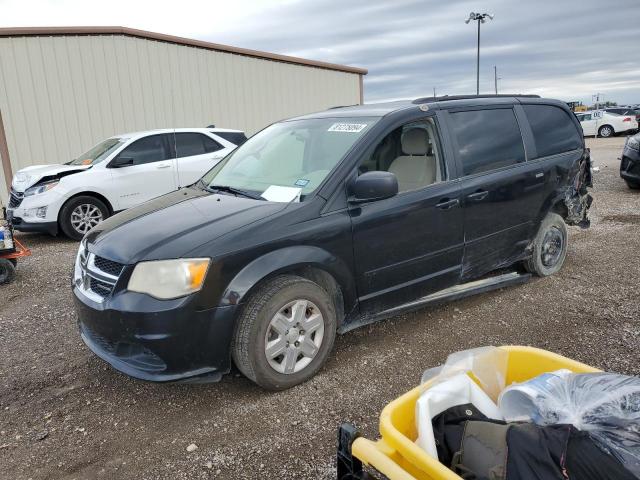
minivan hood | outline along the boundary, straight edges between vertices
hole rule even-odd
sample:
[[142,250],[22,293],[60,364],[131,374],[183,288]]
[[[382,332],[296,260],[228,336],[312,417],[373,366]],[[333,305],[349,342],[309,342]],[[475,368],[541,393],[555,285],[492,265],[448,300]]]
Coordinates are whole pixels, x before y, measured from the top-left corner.
[[12,182],[12,186],[14,190],[21,193],[38,182],[45,177],[55,177],[61,174],[68,174],[71,172],[80,172],[91,168],[91,165],[84,166],[76,165],[67,165],[57,164],[55,165],[39,165],[31,166],[21,169],[15,174]]
[[86,239],[89,250],[99,256],[125,264],[133,264],[143,260],[153,260],[179,258],[186,253],[227,233],[274,214],[286,207],[287,203],[278,203],[220,194],[213,194],[193,187],[189,187],[160,197],[118,214],[102,222],[89,233]]

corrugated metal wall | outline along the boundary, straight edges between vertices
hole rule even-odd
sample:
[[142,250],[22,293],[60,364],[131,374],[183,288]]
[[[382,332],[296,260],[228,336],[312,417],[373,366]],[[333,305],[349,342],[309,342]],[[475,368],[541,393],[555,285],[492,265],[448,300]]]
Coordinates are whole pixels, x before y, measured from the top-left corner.
[[[157,128],[206,126],[213,123],[219,127],[243,129],[250,134],[279,119],[325,109],[332,106],[360,103],[360,75],[233,54],[122,35],[92,35],[87,36],[0,37],[0,105],[13,172],[29,165],[69,161],[104,138],[120,133]],[[0,168],[0,204],[7,201],[6,181]]]

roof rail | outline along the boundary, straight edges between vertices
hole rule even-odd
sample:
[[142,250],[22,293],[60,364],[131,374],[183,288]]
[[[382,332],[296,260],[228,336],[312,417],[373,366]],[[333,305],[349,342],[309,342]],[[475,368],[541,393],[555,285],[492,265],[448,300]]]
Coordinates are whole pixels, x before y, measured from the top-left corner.
[[472,99],[481,98],[505,98],[513,97],[536,98],[540,98],[540,95],[528,94],[482,94],[480,95],[454,95],[450,96],[446,95],[445,96],[429,97],[423,97],[413,100],[412,104],[419,104],[437,102],[441,101],[456,100]]

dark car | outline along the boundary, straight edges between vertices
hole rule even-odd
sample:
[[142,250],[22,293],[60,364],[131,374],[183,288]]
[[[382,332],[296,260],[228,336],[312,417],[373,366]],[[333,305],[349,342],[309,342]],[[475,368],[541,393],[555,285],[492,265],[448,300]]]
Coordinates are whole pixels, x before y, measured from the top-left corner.
[[517,264],[542,277],[559,271],[567,253],[567,225],[588,226],[590,159],[578,121],[564,102],[523,96],[436,98],[338,108],[273,124],[249,139],[195,184],[112,217],[87,234],[78,253],[73,283],[81,336],[93,352],[119,370],[137,378],[156,381],[214,381],[231,370],[232,360],[243,374],[267,389],[284,389],[304,381],[318,372],[330,353],[336,334],[407,310],[524,280],[528,275],[503,270]]
[[640,133],[626,139],[622,154],[620,168],[620,175],[631,189],[640,189]]

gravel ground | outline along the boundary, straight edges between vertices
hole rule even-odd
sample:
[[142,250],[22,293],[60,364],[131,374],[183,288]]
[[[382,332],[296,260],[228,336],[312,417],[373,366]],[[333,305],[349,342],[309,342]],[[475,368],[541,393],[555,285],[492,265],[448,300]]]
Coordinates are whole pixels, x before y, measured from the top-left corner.
[[204,385],[149,384],[130,379],[109,368],[83,346],[76,328],[69,284],[77,244],[67,240],[36,235],[20,236],[33,250],[33,256],[19,263],[17,282],[0,289],[0,477],[13,479],[150,478],[156,479],[211,478],[334,478],[335,431],[340,421],[353,421],[369,438],[376,438],[378,414],[386,403],[417,384],[423,370],[441,363],[450,352],[483,345],[526,344],[552,350],[603,369],[639,375],[640,309],[637,290],[640,278],[640,192],[630,191],[618,176],[618,160],[624,138],[588,140],[596,166],[600,166],[594,190],[593,225],[588,231],[572,228],[569,252],[564,269],[556,276],[398,317],[339,337],[329,363],[312,381],[283,393],[266,393],[238,375],[227,376],[221,383]]

